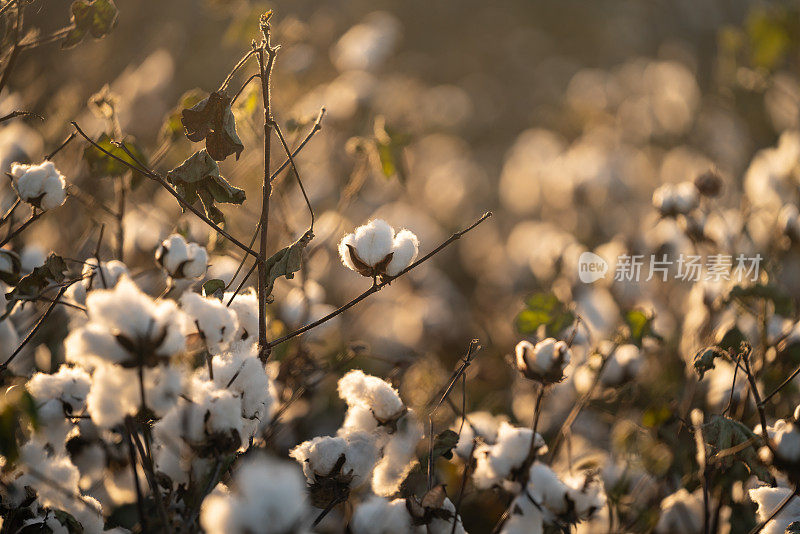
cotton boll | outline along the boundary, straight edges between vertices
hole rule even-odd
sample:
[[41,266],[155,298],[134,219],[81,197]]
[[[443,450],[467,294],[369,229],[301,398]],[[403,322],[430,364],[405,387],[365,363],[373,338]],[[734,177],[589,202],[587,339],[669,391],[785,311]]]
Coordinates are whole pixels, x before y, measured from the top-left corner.
[[205,248],[195,243],[188,243],[180,234],[173,234],[163,241],[155,253],[155,259],[158,264],[163,267],[172,278],[187,278],[192,279],[201,278],[206,272],[208,265],[208,255]]
[[109,289],[114,287],[122,277],[130,275],[128,268],[123,262],[117,260],[113,260],[106,262],[99,262],[99,267],[97,258],[89,258],[85,263],[82,270],[82,283],[87,290],[94,289]]
[[226,305],[230,302],[229,309],[235,313],[238,323],[238,328],[233,339],[255,339],[258,332],[258,299],[255,291],[251,288],[246,291],[239,294],[231,301],[234,292],[228,292],[224,294],[223,301]]
[[361,503],[356,507],[349,525],[352,534],[414,534],[415,530],[404,499],[389,500],[378,496],[372,496]]
[[695,185],[691,182],[683,182],[676,184],[665,184],[656,189],[653,195],[653,204],[663,216],[674,216],[680,214],[687,214],[699,205],[699,193]]
[[[365,276],[370,275],[364,272],[366,268],[374,269],[384,262],[392,250],[394,235],[394,230],[389,224],[380,219],[375,219],[364,225],[357,228],[354,233],[345,236],[339,245],[339,251],[344,264],[350,268],[358,271]],[[346,261],[345,256],[350,256]]]
[[[763,521],[770,517],[775,510],[776,510],[793,491],[785,487],[768,487],[764,486],[748,490],[750,498],[758,507],[757,512],[758,520]],[[800,521],[800,498],[794,497],[776,516],[765,525],[762,532],[768,534],[783,534],[791,523],[796,521]]]
[[571,351],[565,342],[556,340],[552,338],[547,338],[534,345],[526,340],[519,342],[515,349],[517,368],[525,377],[546,384],[550,384],[562,381],[564,377],[564,370],[571,360]]
[[423,436],[423,427],[411,409],[407,414],[400,419],[397,424],[397,431],[390,435],[389,439],[383,448],[383,456],[378,462],[373,472],[372,489],[377,495],[389,496],[397,492],[402,483],[417,463],[416,456],[416,448]]
[[368,407],[360,405],[354,405],[349,407],[346,413],[344,422],[338,432],[339,435],[345,436],[354,432],[375,432],[379,427],[379,423],[376,419],[371,411]]
[[601,479],[593,474],[594,473],[585,473],[567,476],[564,480],[565,485],[569,488],[567,497],[570,504],[571,513],[576,520],[580,521],[588,519],[598,510],[603,508],[606,503],[606,495],[604,491]]
[[174,302],[167,300],[155,301],[141,291],[130,278],[123,276],[114,288],[92,291],[86,298],[88,321],[83,327],[72,331],[65,342],[66,356],[67,361],[76,362],[91,367],[102,361],[114,362],[127,367],[135,367],[139,365],[153,366],[163,362],[184,349],[185,339],[181,331],[181,314]]
[[[800,424],[794,420],[778,420],[774,425],[767,428],[768,436],[773,443],[774,459],[775,465],[779,468],[790,473],[796,472],[800,465]],[[771,453],[770,449],[766,449],[766,452]]]
[[378,421],[384,423],[397,419],[404,413],[405,407],[396,390],[389,384],[380,378],[364,374],[362,370],[354,370],[349,372],[340,379],[338,385],[339,396],[350,406],[358,406],[369,409]]
[[501,530],[501,534],[544,534],[544,516],[542,510],[525,495],[516,497],[511,507],[512,511]]
[[52,162],[46,161],[36,165],[29,165],[14,163],[11,167],[11,174],[15,182],[16,188],[21,199],[45,211],[61,206],[66,201],[66,183],[63,175],[57,170]]
[[26,388],[36,402],[38,416],[41,423],[39,429],[45,433],[48,443],[59,449],[63,447],[67,434],[73,426],[65,414],[79,414],[85,410],[87,397],[91,384],[91,378],[83,369],[73,368],[62,365],[56,374],[37,373],[26,383]]
[[499,427],[501,423],[509,421],[506,415],[494,416],[488,412],[482,411],[467,413],[467,420],[462,428],[460,420],[455,423],[451,429],[455,431],[461,430],[459,436],[459,440],[454,451],[460,458],[466,460],[472,451],[474,438],[479,437],[483,443],[490,445],[495,444]]
[[417,236],[410,231],[404,229],[397,233],[393,241],[392,252],[393,256],[386,268],[386,273],[390,276],[395,276],[411,264],[417,257],[419,246],[419,242]]
[[[532,430],[527,428],[516,427],[504,421],[499,426],[495,444],[491,445],[483,443],[476,448],[475,455],[477,461],[473,479],[478,487],[484,489],[497,485],[510,476],[512,471],[522,466],[530,451]],[[538,448],[538,452],[543,452],[545,444],[543,439],[537,432],[535,444]]]
[[[297,446],[290,452],[290,456],[301,464],[308,483],[312,484],[319,479],[332,475],[342,475],[337,478],[345,481],[352,489],[356,489],[369,480],[372,469],[377,461],[378,453],[375,436],[362,432],[349,434],[346,438],[325,436],[312,439]],[[332,473],[343,455],[344,461],[337,473]]]
[[[683,488],[663,499],[660,506],[661,513],[654,531],[657,534],[670,534],[676,532],[681,532],[687,534],[698,534],[702,532],[703,522],[703,500],[700,490],[690,494],[686,489]],[[751,499],[753,494],[751,489]]]
[[443,504],[441,509],[451,514],[449,518],[444,519],[437,517],[433,517],[427,527],[427,534],[449,534],[453,533],[458,534],[466,534],[461,517],[457,515],[455,529],[453,529],[453,517],[456,511],[454,504],[449,500],[451,499],[445,497]]
[[242,534],[253,532],[268,534],[287,534],[294,532],[302,518],[307,513],[308,507],[305,497],[305,485],[300,471],[293,463],[277,460],[264,456],[245,459],[233,475],[233,487],[229,490],[220,484],[215,491],[203,501],[200,517],[200,524],[208,534]]
[[238,322],[233,311],[226,307],[224,303],[216,299],[203,297],[197,293],[187,292],[180,299],[181,308],[183,309],[205,341],[211,353],[218,353],[222,351],[234,340],[238,327]]

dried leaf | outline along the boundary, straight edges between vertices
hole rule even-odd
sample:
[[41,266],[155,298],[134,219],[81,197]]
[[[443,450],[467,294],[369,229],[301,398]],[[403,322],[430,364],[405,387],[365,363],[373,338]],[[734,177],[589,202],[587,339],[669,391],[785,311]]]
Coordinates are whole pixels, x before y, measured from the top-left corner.
[[206,150],[200,150],[191,156],[179,166],[168,173],[167,178],[175,187],[177,192],[188,204],[192,204],[200,200],[208,217],[218,224],[224,222],[224,217],[222,213],[213,203],[218,202],[236,204],[241,204],[246,200],[245,191],[232,185],[222,176],[215,160],[210,156]]
[[82,41],[87,34],[99,39],[107,35],[117,25],[118,11],[113,0],[75,0],[71,6],[73,28],[66,36],[61,45],[62,48],[68,48],[76,45]]
[[275,280],[282,276],[288,279],[292,279],[301,266],[302,251],[314,237],[312,232],[308,231],[301,238],[291,245],[279,251],[266,260],[267,274],[267,294],[271,293]]
[[237,160],[244,148],[236,130],[235,118],[231,110],[230,98],[223,93],[213,92],[209,96],[190,108],[182,110],[181,121],[185,129],[186,136],[192,141],[196,142],[206,139],[206,150],[215,161],[222,161],[235,152]]

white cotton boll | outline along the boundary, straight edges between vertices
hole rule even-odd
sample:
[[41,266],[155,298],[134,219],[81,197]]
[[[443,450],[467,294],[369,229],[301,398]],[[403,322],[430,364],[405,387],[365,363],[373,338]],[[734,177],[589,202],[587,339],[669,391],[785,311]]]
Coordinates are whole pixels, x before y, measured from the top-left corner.
[[82,284],[87,291],[93,289],[109,289],[114,287],[122,277],[130,275],[128,268],[123,262],[117,260],[113,260],[106,262],[100,262],[99,268],[97,258],[88,258],[85,263],[82,270]]
[[699,205],[699,193],[695,185],[691,182],[683,182],[676,184],[665,184],[656,189],[653,195],[653,205],[664,216],[674,216],[678,214],[687,214]]
[[682,488],[662,500],[660,507],[661,513],[654,531],[655,534],[671,534],[677,532],[688,534],[698,534],[702,532],[703,522],[703,500],[701,492],[689,493],[686,489]]
[[[20,461],[24,474],[17,482],[22,486],[28,485],[36,489],[38,496],[38,500],[42,506],[66,510],[72,509],[75,505],[70,493],[64,494],[63,489],[72,492],[78,492],[79,474],[78,469],[72,464],[67,456],[63,454],[50,454],[44,445],[36,441],[31,441],[20,447]],[[42,482],[41,478],[58,481],[62,491],[48,482]],[[28,473],[34,469],[35,474]]]
[[416,449],[423,436],[423,427],[411,409],[398,421],[396,433],[390,435],[383,449],[383,456],[376,465],[373,472],[372,489],[379,496],[390,496],[398,491],[402,483],[417,463],[416,454]]
[[466,460],[472,452],[474,437],[480,437],[482,442],[489,445],[493,445],[496,442],[498,430],[501,423],[509,421],[507,416],[501,415],[495,416],[488,412],[484,411],[467,413],[467,420],[462,427],[460,419],[455,422],[454,426],[450,428],[457,432],[460,428],[459,440],[454,451],[460,458]]
[[288,534],[295,531],[299,523],[308,510],[305,493],[305,484],[299,469],[291,462],[277,460],[267,457],[261,456],[244,460],[234,474],[231,490],[227,491],[221,485],[203,501],[200,517],[200,524],[208,534],[242,534],[256,532],[266,534]]
[[356,507],[349,525],[352,534],[410,534],[415,533],[412,518],[409,513],[404,499],[389,500],[378,496],[372,496],[361,503]]
[[338,432],[339,435],[345,436],[354,432],[374,432],[379,428],[379,424],[368,407],[358,405],[354,405],[347,409],[344,421]]
[[66,183],[63,175],[57,170],[52,162],[45,161],[37,165],[27,165],[15,163],[11,167],[11,174],[15,182],[16,188],[21,199],[45,211],[61,206],[66,201]]
[[800,424],[790,420],[779,420],[772,427],[768,427],[768,434],[774,445],[774,450],[776,462],[784,466],[793,466],[800,467]]
[[525,495],[516,497],[511,507],[512,512],[503,526],[500,532],[502,534],[544,534],[544,516],[542,510]]
[[[123,422],[125,417],[135,415],[141,408],[141,394],[137,370],[124,368],[109,364],[98,364],[92,375],[92,385],[87,398],[87,409],[92,420],[99,427],[110,428]],[[167,413],[175,404],[183,388],[183,381],[181,371],[165,366],[144,369],[145,404],[159,417]]]
[[355,243],[354,247],[359,258],[368,265],[373,267],[385,259],[388,254],[392,251],[394,232],[393,228],[386,222],[380,219],[376,219],[356,229],[355,234]]
[[564,370],[571,360],[571,350],[564,341],[558,341],[553,338],[547,338],[534,345],[526,340],[519,342],[515,348],[516,364],[519,371],[527,378],[546,384],[556,383],[564,379]]
[[[504,421],[502,421],[498,429],[495,445],[482,444],[476,449],[475,454],[477,461],[473,478],[478,487],[484,489],[497,485],[509,477],[512,471],[522,466],[530,451],[532,430],[527,428],[516,427]],[[536,439],[536,445],[541,453],[545,444],[543,439],[537,432]]]
[[454,530],[452,516],[455,515],[456,510],[454,504],[446,497],[442,505],[442,509],[450,513],[452,517],[445,519],[433,517],[431,521],[427,526],[427,534],[467,534],[464,528],[462,520],[460,516],[456,516],[456,525]]
[[552,515],[556,516],[565,513],[569,510],[569,503],[567,499],[569,488],[562,482],[551,468],[539,462],[535,462],[530,468],[527,489],[533,500],[547,511],[544,518],[547,522],[552,522]]
[[408,230],[404,229],[397,233],[393,241],[392,251],[393,255],[386,269],[386,273],[390,276],[395,276],[411,264],[416,259],[419,248],[419,242],[417,236]]
[[[254,289],[251,288],[246,291],[240,293],[234,298],[229,307],[236,315],[238,326],[234,339],[256,339],[258,331],[258,300],[257,295]],[[227,305],[233,295],[233,292],[224,293],[223,302]]]
[[370,474],[377,460],[378,454],[375,437],[365,433],[352,433],[345,438],[341,437],[321,436],[300,444],[290,452],[290,456],[300,463],[308,483],[312,484],[319,478],[331,475],[342,455],[346,458],[337,475],[353,476],[349,487],[356,489],[369,480]]
[[[181,314],[175,303],[169,300],[155,301],[140,290],[130,278],[124,275],[113,289],[92,291],[86,298],[88,321],[85,326],[72,332],[65,345],[67,360],[77,362],[109,361],[130,366],[153,365],[183,350],[186,341],[181,331]],[[143,356],[139,351],[130,349],[137,346],[148,347],[144,363],[138,360]]]
[[369,409],[377,420],[384,423],[395,419],[401,415],[406,409],[397,391],[389,384],[380,378],[365,374],[360,370],[352,370],[340,379],[338,383],[339,396],[350,406],[359,406]]
[[258,358],[258,350],[255,345],[245,342],[233,343],[230,351],[212,358],[212,367],[214,371],[214,382],[220,389],[226,389],[239,394],[241,401],[243,418],[258,421],[260,428],[269,423],[277,403],[277,392],[273,381]]
[[207,298],[192,292],[186,292],[180,299],[180,305],[203,338],[212,353],[218,353],[225,349],[234,340],[238,327],[238,322],[235,314],[222,302],[214,298]]
[[38,417],[41,423],[37,430],[54,449],[62,450],[68,433],[73,427],[72,422],[65,415],[70,414],[80,414],[86,409],[86,400],[91,384],[91,377],[83,370],[62,365],[56,374],[36,373],[26,385],[26,388],[33,398],[36,404]]
[[[783,487],[768,487],[764,486],[748,490],[750,498],[758,506],[757,511],[758,520],[763,521],[770,517],[772,514],[792,492],[791,489]],[[772,520],[768,522],[761,531],[766,534],[783,534],[791,523],[796,521],[800,521],[800,498],[794,497]]]
[[346,267],[354,271],[358,270],[352,260],[350,248],[351,247],[355,248],[356,241],[355,240],[355,234],[351,233],[344,236],[338,246],[339,255],[342,262]]
[[606,503],[606,495],[603,488],[602,480],[591,473],[583,473],[567,476],[564,481],[565,485],[569,488],[568,493],[568,497],[571,509],[577,519],[582,521],[588,519],[598,510],[603,508]]
[[188,278],[193,279],[200,278],[206,273],[208,266],[208,255],[205,248],[195,243],[188,243],[180,234],[173,234],[163,241],[155,253],[155,259],[158,264],[163,267],[172,278]]

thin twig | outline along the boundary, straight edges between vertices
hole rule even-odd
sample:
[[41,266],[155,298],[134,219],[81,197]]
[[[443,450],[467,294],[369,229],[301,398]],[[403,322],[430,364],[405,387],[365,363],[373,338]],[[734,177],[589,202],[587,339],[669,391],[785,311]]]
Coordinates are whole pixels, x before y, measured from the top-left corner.
[[385,287],[398,278],[411,271],[437,254],[449,245],[460,238],[490,217],[492,213],[487,211],[481,217],[468,227],[460,231],[455,233],[433,250],[401,271],[395,276],[374,284],[368,289],[347,303],[325,316],[317,320],[272,341],[268,344],[271,348],[321,325],[339,315]]
[[7,121],[20,116],[34,117],[44,121],[44,117],[36,113],[28,111],[20,110],[16,110],[4,116],[0,117],[0,123]]
[[43,158],[48,161],[50,160],[63,149],[76,137],[77,133],[73,131],[54,151],[47,155]]

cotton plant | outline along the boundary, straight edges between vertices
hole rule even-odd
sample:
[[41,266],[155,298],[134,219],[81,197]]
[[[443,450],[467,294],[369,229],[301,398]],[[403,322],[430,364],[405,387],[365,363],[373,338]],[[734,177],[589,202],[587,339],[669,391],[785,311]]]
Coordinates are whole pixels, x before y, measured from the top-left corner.
[[12,164],[10,173],[14,181],[14,185],[21,200],[30,204],[35,208],[47,211],[54,209],[64,204],[67,195],[66,190],[66,180],[51,161],[45,161],[39,164],[31,165],[16,163]]
[[239,327],[237,311],[228,307],[221,301],[212,297],[205,297],[193,292],[185,292],[180,298],[180,306],[185,315],[183,331],[186,335],[198,334],[211,353],[216,354],[226,349],[236,338]]
[[202,278],[206,273],[208,266],[208,254],[205,248],[196,243],[188,242],[181,234],[173,234],[164,240],[156,250],[155,255],[155,261],[173,279],[195,279]]
[[395,277],[415,260],[418,254],[419,244],[418,238],[409,230],[404,229],[398,232],[383,219],[375,219],[359,227],[352,233],[345,235],[340,242],[338,248],[341,261],[348,268],[366,277]]

